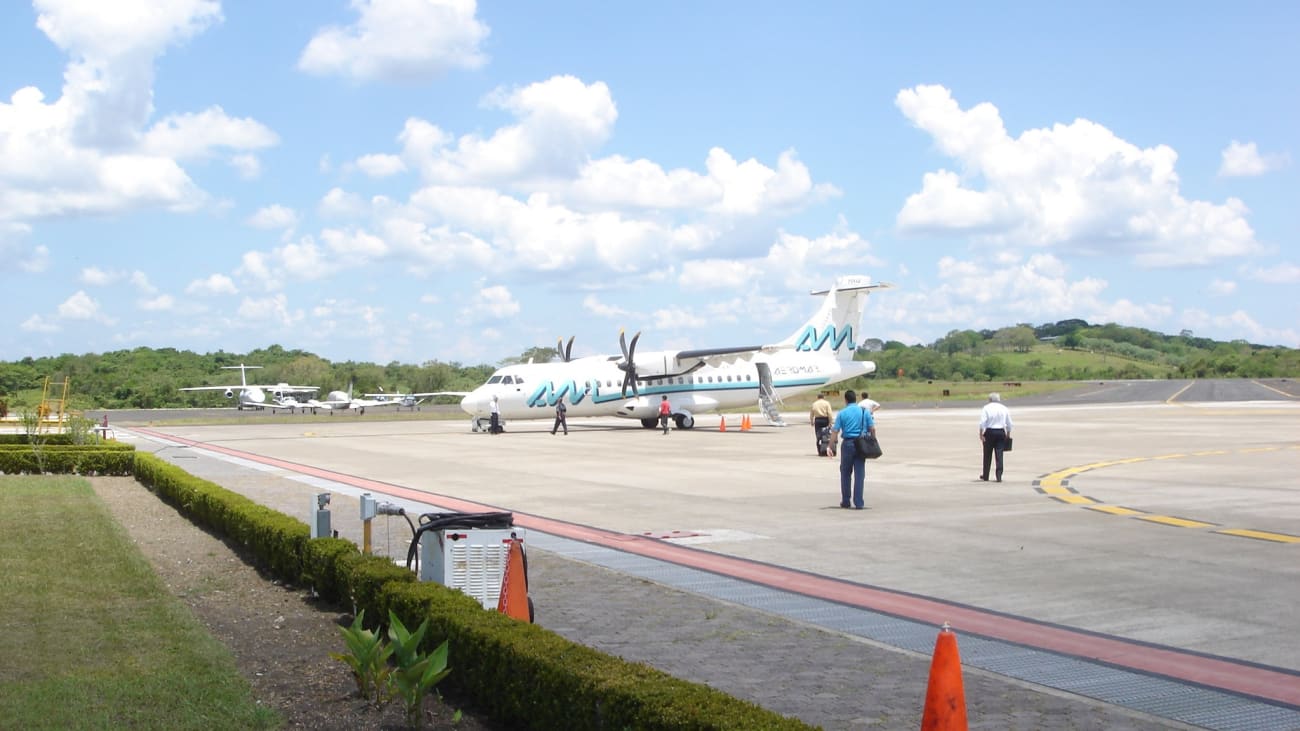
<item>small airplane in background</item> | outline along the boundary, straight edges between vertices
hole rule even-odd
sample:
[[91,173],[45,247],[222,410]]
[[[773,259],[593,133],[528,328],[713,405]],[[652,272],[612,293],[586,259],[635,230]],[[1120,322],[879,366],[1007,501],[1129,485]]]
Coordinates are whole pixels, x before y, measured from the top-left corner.
[[324,400],[309,399],[300,404],[300,408],[309,409],[314,413],[319,409],[327,410],[332,414],[336,411],[354,411],[359,415],[364,415],[367,408],[390,407],[400,407],[405,403],[398,399],[383,399],[357,398],[353,396],[353,388],[351,382],[347,391],[330,391]]
[[370,393],[364,394],[364,398],[373,399],[380,405],[393,405],[400,409],[404,407],[413,411],[428,398],[440,394],[440,392],[423,392],[419,393],[385,392],[381,385],[378,393]]
[[788,338],[774,345],[729,347],[636,354],[639,332],[628,341],[620,332],[621,354],[571,358],[572,337],[566,347],[561,339],[558,362],[514,364],[497,370],[485,383],[467,394],[447,391],[436,395],[462,395],[461,408],[470,415],[473,431],[486,430],[492,401],[496,398],[501,419],[552,419],[556,402],[566,400],[567,416],[616,416],[639,420],[645,428],[655,428],[660,400],[667,396],[678,429],[692,429],[695,414],[756,404],[772,424],[785,425],[776,403],[784,396],[821,388],[876,371],[874,362],[854,360],[856,332],[860,327],[868,295],[874,290],[888,288],[892,285],[873,282],[866,276],[841,276],[830,289],[810,293],[824,297],[820,309]]
[[283,382],[273,385],[247,384],[246,370],[260,369],[262,366],[249,366],[242,364],[235,366],[222,366],[223,370],[239,370],[241,374],[241,385],[186,387],[180,391],[223,391],[226,399],[237,398],[237,407],[240,411],[246,408],[261,410],[267,408],[271,410],[303,408],[305,403],[295,397],[301,394],[312,394],[319,391],[319,387],[311,386],[294,386]]

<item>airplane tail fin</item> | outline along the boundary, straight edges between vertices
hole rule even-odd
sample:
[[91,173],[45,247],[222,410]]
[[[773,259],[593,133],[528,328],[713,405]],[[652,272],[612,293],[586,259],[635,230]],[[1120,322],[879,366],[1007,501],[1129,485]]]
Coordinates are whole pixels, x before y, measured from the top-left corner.
[[241,374],[241,387],[248,387],[246,375],[247,370],[254,369],[259,369],[263,367],[259,366],[248,366],[242,363],[237,366],[222,366],[221,369],[234,370],[239,370]]
[[853,360],[854,354],[861,340],[860,336],[862,317],[868,296],[873,289],[887,288],[892,285],[881,283],[871,283],[870,277],[859,275],[840,277],[829,290],[811,292],[812,295],[826,295],[817,313],[780,344],[801,351],[820,351],[828,349],[835,353],[838,360],[845,361]]

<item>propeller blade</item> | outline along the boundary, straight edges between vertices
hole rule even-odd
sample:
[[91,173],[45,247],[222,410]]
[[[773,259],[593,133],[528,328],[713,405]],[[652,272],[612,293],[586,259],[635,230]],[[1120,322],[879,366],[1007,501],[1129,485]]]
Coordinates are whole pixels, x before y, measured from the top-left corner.
[[565,346],[563,358],[564,362],[571,362],[571,353],[573,344],[576,336],[571,336],[568,341],[566,346]]

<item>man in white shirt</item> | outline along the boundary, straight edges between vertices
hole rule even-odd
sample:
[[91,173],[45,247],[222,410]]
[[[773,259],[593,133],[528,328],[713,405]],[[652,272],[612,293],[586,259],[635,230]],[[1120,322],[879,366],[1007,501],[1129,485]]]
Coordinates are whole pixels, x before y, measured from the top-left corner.
[[1004,458],[1004,449],[1011,436],[1012,420],[1009,409],[1001,403],[1000,394],[995,392],[989,394],[988,403],[983,407],[979,424],[979,433],[983,448],[982,471],[978,479],[985,481],[989,479],[990,464],[996,456],[996,468],[995,475],[997,483],[1002,481]]

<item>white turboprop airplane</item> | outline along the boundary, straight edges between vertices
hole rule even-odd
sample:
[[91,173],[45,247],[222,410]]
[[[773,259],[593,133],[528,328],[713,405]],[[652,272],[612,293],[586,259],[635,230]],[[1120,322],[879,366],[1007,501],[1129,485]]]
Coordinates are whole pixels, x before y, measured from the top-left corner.
[[772,424],[785,425],[775,403],[784,397],[875,372],[874,362],[853,360],[865,304],[871,290],[891,287],[885,283],[873,284],[867,276],[840,277],[831,289],[810,294],[825,295],[820,309],[809,320],[780,344],[636,354],[639,333],[628,343],[620,332],[621,355],[598,355],[556,362],[508,365],[494,372],[487,382],[468,394],[449,392],[438,395],[462,395],[461,408],[471,416],[474,432],[487,429],[492,398],[497,397],[501,419],[553,419],[556,401],[566,399],[568,416],[616,416],[640,420],[645,428],[655,428],[660,399],[667,395],[676,425],[682,430],[694,427],[694,414],[757,404]]
[[241,364],[237,366],[223,366],[222,369],[241,371],[241,384],[228,386],[181,387],[180,391],[224,391],[224,396],[228,399],[238,397],[237,408],[241,410],[245,408],[262,409],[266,408],[277,409],[287,409],[304,408],[305,404],[295,399],[295,395],[319,392],[319,387],[307,386],[294,386],[284,383],[272,385],[247,384],[246,371],[262,367]]
[[[393,407],[399,407],[407,404],[400,398],[383,398],[379,399],[363,398],[355,398],[352,394],[352,385],[350,384],[347,392],[339,391],[330,391],[324,400],[309,399],[299,404],[299,408],[310,409],[315,413],[317,409],[324,409],[331,412],[349,410],[355,411],[360,415],[364,415],[366,408]],[[396,394],[405,397],[430,395],[428,394]],[[366,393],[367,397],[374,395]],[[412,408],[415,403],[412,398]]]

